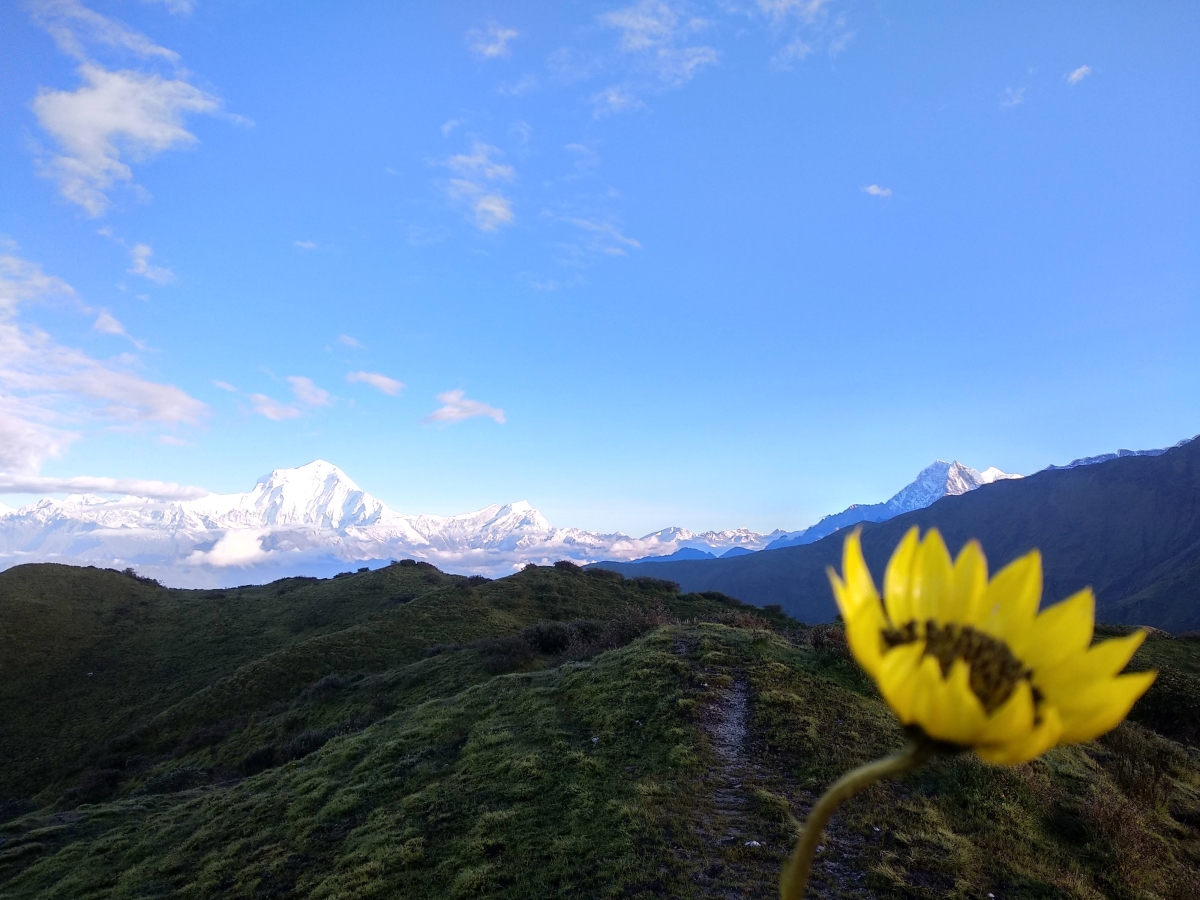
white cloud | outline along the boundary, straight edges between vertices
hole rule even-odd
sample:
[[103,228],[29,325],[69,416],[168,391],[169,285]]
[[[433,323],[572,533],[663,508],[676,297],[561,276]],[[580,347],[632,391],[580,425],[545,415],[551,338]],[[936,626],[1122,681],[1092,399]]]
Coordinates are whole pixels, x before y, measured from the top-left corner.
[[443,137],[448,137],[461,123],[457,119],[452,119],[444,122],[440,129]]
[[100,309],[93,325],[94,330],[103,334],[125,337],[134,343],[140,349],[144,349],[142,344],[128,334],[122,323],[106,310]]
[[86,44],[101,44],[113,49],[126,51],[143,58],[158,59],[173,63],[180,59],[175,52],[156,44],[147,37],[116,20],[90,10],[77,0],[36,0],[32,5],[33,19],[49,32],[61,51],[81,61],[88,59],[85,48]]
[[33,101],[33,109],[42,128],[55,140],[60,150],[43,164],[43,173],[57,181],[63,197],[81,206],[90,216],[101,216],[111,203],[106,192],[117,182],[132,183],[132,171],[121,155],[140,162],[174,147],[196,142],[195,136],[183,126],[186,113],[214,113],[221,107],[217,99],[184,81],[126,70],[113,72],[91,63],[83,63],[79,69],[85,85],[72,92],[42,88]]
[[226,531],[209,551],[195,550],[187,558],[187,563],[212,565],[217,567],[246,566],[268,559],[270,554],[262,548],[262,540],[270,534],[269,529],[255,529],[239,528]]
[[302,376],[291,376],[286,379],[292,387],[294,393],[298,401],[306,405],[318,407],[330,405],[331,399],[329,392],[319,387],[309,378]]
[[758,9],[775,22],[779,22],[790,17],[796,17],[805,22],[812,23],[818,20],[832,0],[757,0]]
[[1025,86],[1017,89],[1010,88],[1006,88],[1000,99],[1000,106],[1003,108],[1011,108],[1024,103],[1024,96],[1027,89]]
[[374,373],[363,371],[347,373],[346,379],[347,383],[361,383],[370,385],[384,393],[393,396],[398,395],[406,386],[401,382],[379,373]]
[[212,384],[221,390],[233,393],[239,393],[238,388],[227,382],[213,379]]
[[266,395],[255,393],[248,397],[257,413],[272,421],[281,421],[300,417],[302,413],[297,407],[280,402]]
[[620,48],[627,52],[642,52],[664,44],[674,37],[679,21],[679,14],[668,4],[659,0],[644,0],[640,4],[603,14],[599,18],[600,22],[621,31]]
[[[598,21],[620,32],[619,47],[622,52],[639,56],[641,63],[665,87],[679,87],[692,79],[701,67],[714,64],[719,60],[719,52],[710,46],[688,45],[692,35],[706,29],[710,23],[703,19],[684,16],[679,10],[660,0],[643,0],[638,4],[601,15]],[[611,102],[607,106],[608,112],[616,112],[629,107],[629,103]]]
[[[76,296],[68,284],[43,273],[38,266],[10,253],[0,253],[0,472],[36,475],[45,459],[59,456],[67,445],[82,436],[80,430],[92,424],[124,428],[148,425],[197,424],[208,412],[207,406],[177,387],[145,379],[136,373],[137,357],[125,355],[112,360],[97,360],[79,350],[61,345],[43,330],[23,325],[19,320],[20,304],[55,294]],[[125,334],[123,327],[111,314],[101,310],[93,326],[102,333]]]
[[877,184],[871,184],[862,187],[861,190],[869,195],[879,197],[890,197],[893,193],[890,188],[883,187]]
[[475,417],[488,417],[503,425],[505,421],[504,411],[481,402],[466,398],[463,390],[459,389],[438,394],[436,398],[443,405],[422,421],[429,423],[453,424]]
[[340,345],[351,348],[361,349],[363,345],[356,339],[345,334],[341,334],[335,341]]
[[188,442],[172,435],[164,434],[159,436],[158,440],[160,444],[171,446],[189,446]]
[[175,280],[175,274],[168,268],[154,265],[149,262],[154,252],[148,244],[136,244],[131,250],[132,266],[127,271],[131,274],[139,275],[159,285],[169,284]]
[[1078,67],[1066,75],[1066,79],[1070,85],[1076,85],[1086,77],[1091,74],[1093,70],[1091,66],[1086,64]]
[[599,118],[605,115],[623,112],[630,110],[644,108],[645,104],[624,88],[617,86],[611,86],[592,95],[590,99],[594,107],[594,115]]
[[[0,474],[0,493],[95,493],[128,495],[163,500],[188,500],[208,496],[210,492],[200,487],[184,486],[175,483],[151,480],[82,476],[59,478],[34,476],[16,477]],[[163,434],[159,440],[164,443],[187,443]]]
[[58,147],[41,160],[42,174],[57,181],[61,194],[93,217],[104,214],[111,202],[108,192],[116,184],[133,184],[133,175],[129,162],[145,161],[168,149],[193,143],[197,140],[184,124],[189,114],[216,114],[221,108],[220,100],[190,83],[182,70],[175,69],[174,77],[132,69],[109,69],[90,58],[87,47],[99,45],[157,64],[178,65],[179,55],[115,20],[88,9],[76,0],[38,0],[34,6],[34,19],[50,33],[62,51],[78,60],[82,85],[72,92],[41,87],[31,105],[40,125]]
[[307,240],[295,240],[293,243],[295,247],[307,251],[315,250],[318,246],[315,242]]
[[489,24],[485,30],[473,29],[467,33],[467,39],[468,47],[475,56],[482,59],[491,59],[503,57],[507,57],[511,52],[508,44],[519,36],[519,32],[515,29],[501,26],[494,22]]
[[161,3],[171,14],[178,15],[188,15],[194,10],[194,4],[193,0],[141,0],[145,3]]
[[662,48],[657,51],[656,60],[656,68],[659,76],[664,83],[672,87],[681,86],[692,79],[698,70],[704,66],[716,64],[719,60],[719,53],[714,49],[705,45],[678,49]]
[[502,96],[521,96],[534,90],[540,85],[537,78],[533,73],[527,73],[514,82],[508,82],[497,85],[496,92]]
[[473,222],[481,231],[491,232],[514,221],[515,216],[510,200],[501,193],[497,183],[514,181],[517,174],[511,165],[498,162],[491,157],[499,151],[495,148],[477,140],[473,145],[471,153],[451,156],[445,163],[455,176],[447,184],[448,196],[466,205],[470,211]]
[[639,241],[625,235],[611,222],[597,221],[581,218],[568,217],[563,220],[588,234],[590,241],[588,249],[608,255],[626,255],[627,248],[638,249],[642,246]]

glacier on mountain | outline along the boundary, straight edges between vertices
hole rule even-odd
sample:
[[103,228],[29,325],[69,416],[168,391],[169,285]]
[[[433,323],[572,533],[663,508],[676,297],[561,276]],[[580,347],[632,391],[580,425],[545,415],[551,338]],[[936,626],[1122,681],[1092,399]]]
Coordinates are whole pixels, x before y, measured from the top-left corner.
[[361,489],[335,465],[319,460],[297,468],[273,470],[246,493],[212,494],[195,500],[167,501],[133,497],[107,499],[92,495],[72,495],[62,500],[46,499],[20,509],[0,508],[0,567],[39,561],[134,569],[175,586],[214,587],[300,574],[330,575],[349,566],[407,557],[425,560],[453,572],[494,576],[509,574],[527,563],[547,564],[562,559],[584,562],[668,554],[687,546],[721,553],[736,546],[758,551],[781,532],[763,536],[745,529],[697,534],[682,528],[667,528],[640,538],[555,527],[527,501],[493,506],[465,514],[448,516],[400,514]]
[[949,462],[938,460],[920,472],[915,480],[885,502],[873,504],[855,504],[840,512],[824,517],[814,525],[800,531],[783,534],[770,543],[766,550],[812,543],[841,529],[865,522],[882,522],[905,513],[925,508],[945,496],[957,496],[995,481],[1019,478],[1023,476],[1006,473],[995,467],[989,467],[981,472],[966,466],[957,461]]

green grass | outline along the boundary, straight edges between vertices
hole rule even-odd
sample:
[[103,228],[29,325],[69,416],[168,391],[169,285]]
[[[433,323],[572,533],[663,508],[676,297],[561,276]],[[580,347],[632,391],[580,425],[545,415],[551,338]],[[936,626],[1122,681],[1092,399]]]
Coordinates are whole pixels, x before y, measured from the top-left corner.
[[[166,591],[117,573],[27,566],[0,576],[0,719],[7,766],[0,808],[0,898],[245,897],[640,897],[775,896],[777,874],[809,802],[841,771],[898,747],[903,736],[871,686],[847,656],[836,627],[808,628],[717,595],[682,595],[667,583],[555,566],[481,584],[407,565],[320,582],[289,582],[225,593]],[[1034,898],[1178,900],[1200,896],[1200,750],[1175,713],[1196,678],[1200,640],[1158,639],[1147,642],[1134,665],[1162,667],[1167,687],[1100,743],[1056,750],[1024,768],[990,768],[967,757],[940,760],[902,781],[874,787],[839,811],[819,859],[815,883],[821,896],[908,898]],[[732,790],[715,729],[737,689],[747,696],[745,760]],[[121,674],[73,682],[63,674],[102,659]]]

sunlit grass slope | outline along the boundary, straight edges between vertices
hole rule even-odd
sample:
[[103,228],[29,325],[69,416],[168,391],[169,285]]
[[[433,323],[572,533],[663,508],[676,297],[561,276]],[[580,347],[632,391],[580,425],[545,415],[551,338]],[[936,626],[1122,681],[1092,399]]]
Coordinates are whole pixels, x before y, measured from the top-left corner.
[[[837,626],[811,628],[717,595],[683,595],[667,583],[569,567],[535,568],[493,583],[447,576],[425,567],[396,565],[377,572],[215,593],[167,591],[114,572],[28,566],[0,576],[0,717],[4,757],[16,761],[0,792],[0,897],[772,897],[781,861],[812,796],[845,768],[898,747],[903,738],[881,701],[850,660]],[[1165,898],[1200,897],[1200,752],[1197,748],[1200,640],[1150,639],[1134,664],[1163,666],[1164,677],[1126,724],[1100,743],[1058,750],[1022,769],[991,769],[966,758],[942,760],[903,782],[875,787],[844,809],[821,855],[816,885],[825,897]]]

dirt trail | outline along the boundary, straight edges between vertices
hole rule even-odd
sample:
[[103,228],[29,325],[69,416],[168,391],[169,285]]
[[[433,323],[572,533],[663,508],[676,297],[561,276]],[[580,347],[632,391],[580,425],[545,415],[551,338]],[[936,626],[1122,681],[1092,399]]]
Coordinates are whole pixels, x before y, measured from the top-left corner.
[[[729,672],[734,681],[727,687],[709,688],[718,695],[706,706],[702,722],[717,760],[697,787],[709,796],[706,812],[694,829],[703,849],[701,858],[693,858],[693,881],[700,896],[733,900],[739,898],[777,898],[777,880],[791,849],[791,834],[785,839],[764,819],[764,808],[754,800],[759,790],[790,799],[791,814],[802,822],[815,798],[806,791],[798,791],[788,772],[776,771],[755,747],[749,727],[753,703],[750,688],[741,673]],[[874,900],[875,894],[866,887],[865,873],[856,863],[862,851],[861,839],[834,826],[823,838],[823,851],[818,857],[808,897]]]

